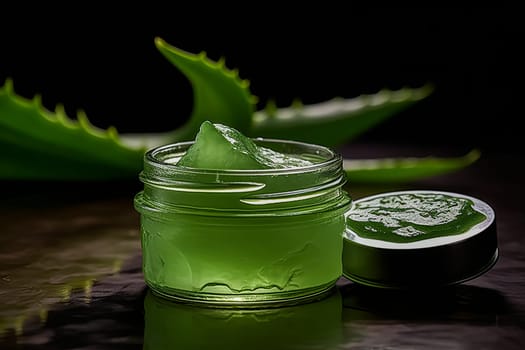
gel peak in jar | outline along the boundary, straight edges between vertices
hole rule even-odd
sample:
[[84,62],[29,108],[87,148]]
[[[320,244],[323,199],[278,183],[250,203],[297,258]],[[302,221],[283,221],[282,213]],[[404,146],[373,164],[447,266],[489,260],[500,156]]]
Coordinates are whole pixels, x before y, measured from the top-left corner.
[[350,199],[342,188],[345,181],[341,157],[325,147],[297,142],[280,140],[249,139],[227,126],[204,122],[195,141],[168,145],[151,150],[146,155],[141,179],[144,183],[144,190],[135,197],[135,207],[141,214],[143,269],[146,282],[156,294],[181,301],[249,307],[271,304],[277,305],[301,302],[322,297],[329,291],[341,275],[342,234],[344,230],[344,213],[349,207]]

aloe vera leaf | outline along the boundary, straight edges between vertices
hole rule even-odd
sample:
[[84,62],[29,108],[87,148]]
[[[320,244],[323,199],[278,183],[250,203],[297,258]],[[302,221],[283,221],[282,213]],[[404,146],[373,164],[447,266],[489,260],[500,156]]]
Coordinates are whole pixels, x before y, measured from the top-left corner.
[[245,133],[250,127],[255,104],[257,99],[249,92],[249,81],[240,79],[237,70],[228,70],[223,59],[215,62],[207,58],[204,52],[198,55],[192,54],[171,46],[161,39],[156,37],[155,43],[160,52],[188,78],[193,88],[194,103],[192,113],[186,124],[171,133],[171,142],[193,140],[203,122],[207,120],[216,123],[227,125]]
[[356,98],[346,99],[339,98],[316,104],[303,106],[299,103],[295,103],[289,108],[275,108],[274,104],[270,102],[265,110],[258,111],[254,114],[253,123],[250,133],[251,137],[283,138],[329,146],[337,146],[351,140],[391,116],[403,110],[428,96],[434,90],[429,84],[419,88],[404,88],[396,91],[382,90],[375,94],[369,95],[362,95]]
[[[123,135],[119,137],[114,128],[110,128],[106,131],[91,126],[83,113],[79,114],[78,121],[70,120],[59,105],[54,113],[43,108],[38,97],[31,101],[15,95],[10,80],[0,90],[0,146],[4,151],[0,157],[0,178],[35,179],[52,179],[59,180],[129,178],[135,177],[141,168],[143,152],[148,148],[171,142],[193,139],[202,121],[209,120],[229,125],[254,136],[260,136],[303,140],[309,142],[335,145],[352,138],[391,115],[427,96],[432,89],[428,86],[418,89],[404,89],[397,91],[385,91],[352,99],[336,99],[315,105],[271,110],[270,104],[266,111],[253,112],[255,97],[250,94],[247,81],[240,80],[236,71],[227,70],[224,66],[224,61],[213,62],[202,55],[190,54],[169,45],[160,39],[156,39],[156,44],[160,51],[189,78],[194,90],[194,109],[189,121],[181,128],[168,133]],[[350,178],[367,182],[382,182],[403,181],[459,169],[469,163],[450,163],[403,165],[403,169],[388,166],[387,162],[361,160],[347,163]],[[374,163],[375,169],[362,169]],[[249,130],[252,115],[254,124]]]
[[394,158],[372,159],[353,160],[347,159],[343,159],[343,166],[347,176],[350,185],[357,183],[403,183],[423,179],[428,177],[446,174],[456,171],[468,166],[480,158],[480,152],[477,150],[473,150],[463,156],[443,158],[435,157],[409,158]]
[[92,126],[83,112],[79,112],[77,121],[69,119],[60,105],[52,112],[43,107],[39,95],[30,101],[15,94],[11,80],[7,80],[4,86],[0,87],[0,144],[2,148],[0,155],[0,178],[70,180],[126,178],[137,175],[142,167],[144,148],[132,148],[123,144],[114,128],[102,130]]

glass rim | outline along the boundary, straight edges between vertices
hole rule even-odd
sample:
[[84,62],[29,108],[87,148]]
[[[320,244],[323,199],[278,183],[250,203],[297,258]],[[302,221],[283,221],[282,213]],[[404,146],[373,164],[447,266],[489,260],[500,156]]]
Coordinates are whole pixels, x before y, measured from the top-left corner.
[[181,153],[191,146],[196,141],[186,141],[168,144],[156,147],[146,152],[144,158],[147,163],[159,168],[184,174],[200,174],[204,175],[217,174],[245,176],[264,175],[282,175],[315,172],[342,162],[342,156],[330,148],[325,146],[297,141],[266,138],[252,138],[252,140],[259,144],[264,142],[263,147],[267,144],[286,145],[305,149],[303,150],[312,149],[308,154],[317,154],[324,153],[328,155],[327,159],[310,165],[284,168],[254,169],[215,169],[199,168],[180,166],[175,163],[168,163],[158,157],[162,154],[169,153],[178,149]]

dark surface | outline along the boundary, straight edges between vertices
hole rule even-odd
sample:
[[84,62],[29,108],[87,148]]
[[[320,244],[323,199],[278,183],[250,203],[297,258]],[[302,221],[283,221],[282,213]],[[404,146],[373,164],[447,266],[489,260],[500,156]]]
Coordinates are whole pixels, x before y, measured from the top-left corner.
[[[452,288],[413,293],[367,289],[341,279],[336,293],[324,301],[307,305],[274,310],[268,314],[240,313],[209,310],[161,302],[149,295],[142,279],[138,216],[132,208],[132,197],[139,188],[139,184],[31,184],[11,183],[6,186],[0,206],[0,220],[3,230],[0,240],[0,349],[141,349],[144,341],[151,348],[212,349],[260,348],[285,349],[293,348],[346,349],[413,349],[428,348],[451,349],[522,349],[525,345],[525,252],[522,175],[512,164],[519,164],[519,157],[493,153],[484,155],[479,162],[461,172],[404,186],[363,187],[349,184],[348,188],[354,198],[387,190],[411,188],[444,190],[467,194],[486,201],[495,209],[498,231],[500,258],[495,267],[483,276]],[[358,145],[346,148],[344,153],[356,157],[424,152],[420,150]],[[158,323],[166,318],[162,332]]]

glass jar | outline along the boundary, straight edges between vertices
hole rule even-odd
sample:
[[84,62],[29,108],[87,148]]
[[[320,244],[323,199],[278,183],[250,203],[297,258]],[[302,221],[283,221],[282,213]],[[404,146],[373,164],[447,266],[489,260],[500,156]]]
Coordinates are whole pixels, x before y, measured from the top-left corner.
[[145,154],[144,169],[140,176],[145,188],[135,197],[135,206],[141,215],[141,226],[144,276],[146,282],[155,293],[168,298],[182,301],[247,307],[264,305],[297,303],[321,297],[329,291],[341,275],[342,235],[345,227],[344,214],[349,208],[350,199],[342,187],[345,180],[341,157],[330,149],[320,146],[290,141],[256,139],[258,145],[313,161],[313,165],[281,169],[247,170],[214,170],[183,167],[175,165],[193,142],[177,143],[156,148]]

